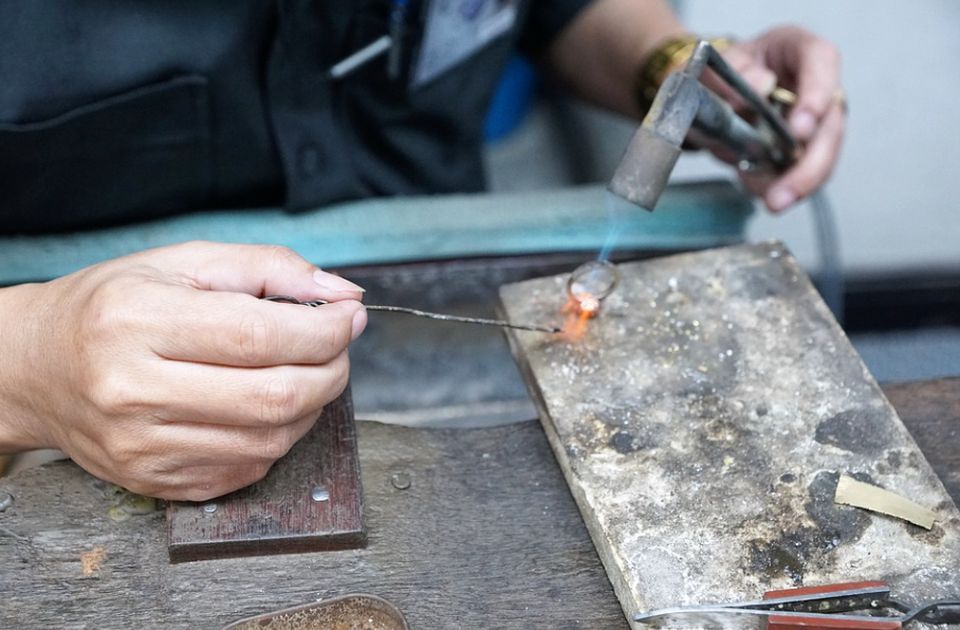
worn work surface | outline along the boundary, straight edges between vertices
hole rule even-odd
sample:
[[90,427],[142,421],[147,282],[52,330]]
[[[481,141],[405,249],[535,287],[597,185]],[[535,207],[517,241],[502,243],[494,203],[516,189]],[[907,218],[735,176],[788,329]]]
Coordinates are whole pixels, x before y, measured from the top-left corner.
[[[538,407],[544,427],[625,611],[750,598],[772,588],[863,579],[888,579],[896,591],[932,598],[960,593],[960,513],[794,259],[777,243],[689,254],[620,266],[621,283],[578,341],[531,333],[509,334]],[[832,503],[837,477],[842,472],[898,492],[936,511],[939,521],[931,533],[896,520]],[[564,275],[505,286],[501,291],[502,306],[510,320],[553,321],[564,303]]]
[[[0,491],[14,495],[13,506],[0,513],[0,628],[217,628],[245,617],[360,591],[384,597],[400,609],[414,630],[473,628],[615,629],[627,627],[590,539],[538,423],[532,422],[480,430],[418,430],[359,421],[357,425],[369,545],[365,549],[168,563],[162,511],[118,522],[108,517],[114,494],[70,462],[56,463],[0,481]],[[88,558],[86,577],[82,558]]]
[[276,463],[264,479],[253,485],[206,504],[174,502],[167,507],[169,557],[175,562],[234,556],[329,550],[361,547],[365,542],[362,490],[358,462],[353,408],[349,388],[335,401],[326,407],[311,431],[298,442],[285,457]]
[[[0,589],[6,599],[0,609],[0,628],[124,628],[136,625],[172,628],[214,628],[234,620],[355,591],[375,592],[400,605],[414,629],[460,628],[617,629],[627,624],[538,423],[471,431],[407,429],[360,422],[358,434],[367,502],[370,545],[364,550],[219,560],[171,565],[166,560],[163,517],[157,512],[119,522],[110,519],[111,492],[70,463],[59,463],[0,481],[0,499],[7,491],[15,496],[13,505],[0,513]],[[960,379],[890,386],[885,390],[955,499],[960,499],[960,454],[955,447],[960,427]],[[410,488],[400,492],[389,479],[397,472],[410,475]]]

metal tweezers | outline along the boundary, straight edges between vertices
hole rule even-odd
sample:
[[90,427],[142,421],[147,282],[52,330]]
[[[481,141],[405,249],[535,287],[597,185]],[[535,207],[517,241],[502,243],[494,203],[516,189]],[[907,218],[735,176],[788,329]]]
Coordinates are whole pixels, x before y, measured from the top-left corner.
[[884,582],[870,581],[768,592],[761,600],[734,603],[661,609],[639,614],[634,617],[635,621],[653,628],[725,628],[760,630],[787,630],[795,628],[807,630],[827,629],[832,630],[901,630],[905,624],[914,622],[938,625],[960,625],[960,599],[935,601],[912,607],[890,599],[890,586]]

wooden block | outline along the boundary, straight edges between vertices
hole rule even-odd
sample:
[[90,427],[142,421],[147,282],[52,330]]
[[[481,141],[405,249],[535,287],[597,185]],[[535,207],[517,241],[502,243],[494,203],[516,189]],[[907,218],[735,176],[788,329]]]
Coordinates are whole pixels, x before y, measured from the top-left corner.
[[366,538],[353,408],[349,388],[340,398],[327,406],[311,432],[295,445],[287,455],[277,462],[265,478],[252,486],[204,504],[175,502],[167,506],[168,551],[171,562],[255,555],[363,548]]
[[[621,283],[577,342],[511,330],[508,337],[542,417],[541,421],[627,616],[654,608],[753,599],[769,589],[882,578],[897,592],[922,601],[960,594],[960,513],[794,258],[777,243],[695,253],[620,266]],[[936,523],[931,533],[904,522],[832,502],[840,473],[895,491],[936,512]],[[502,314],[514,321],[554,322],[565,301],[564,275],[505,286],[501,290]]]

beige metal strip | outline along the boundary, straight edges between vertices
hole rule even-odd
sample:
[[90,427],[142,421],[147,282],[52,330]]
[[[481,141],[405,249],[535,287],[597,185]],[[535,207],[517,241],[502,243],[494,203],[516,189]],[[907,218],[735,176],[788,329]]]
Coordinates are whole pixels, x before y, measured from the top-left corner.
[[846,475],[840,475],[835,496],[835,502],[865,509],[902,519],[929,530],[933,527],[936,517],[934,512],[915,503],[897,494],[870,484],[858,481]]

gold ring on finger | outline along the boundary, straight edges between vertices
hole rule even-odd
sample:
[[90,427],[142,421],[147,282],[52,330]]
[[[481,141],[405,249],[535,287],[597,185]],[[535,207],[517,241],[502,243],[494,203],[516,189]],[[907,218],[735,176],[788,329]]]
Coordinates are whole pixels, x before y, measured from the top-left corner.
[[838,88],[835,92],[833,98],[833,102],[839,105],[844,114],[848,114],[849,110],[848,102],[845,90],[842,88]]

